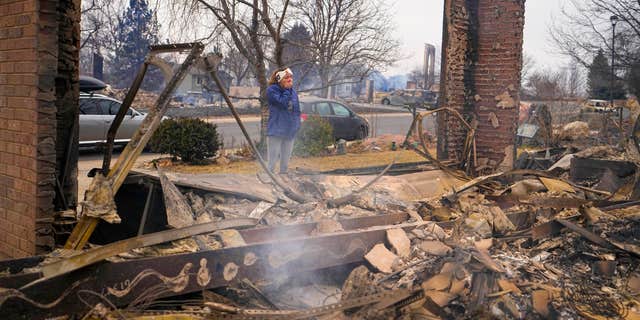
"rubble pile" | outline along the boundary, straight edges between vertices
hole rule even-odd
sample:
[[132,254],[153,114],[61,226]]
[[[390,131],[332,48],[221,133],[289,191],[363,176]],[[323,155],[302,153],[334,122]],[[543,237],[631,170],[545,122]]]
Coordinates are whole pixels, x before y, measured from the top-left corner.
[[[158,101],[159,94],[154,92],[147,91],[139,89],[132,103],[132,105],[134,108],[142,111],[152,109],[156,104],[157,99]],[[126,96],[128,89],[117,89],[109,86],[101,92],[106,95],[122,101]]]
[[[637,207],[605,212],[587,205],[573,210],[542,210],[531,228],[518,230],[498,206],[488,207],[496,204],[476,198],[477,202],[464,209],[469,203],[464,200],[453,206],[461,215],[453,229],[445,230],[432,223],[405,233],[411,241],[411,255],[402,255],[389,238],[389,250],[382,244],[369,252],[365,258],[372,265],[374,274],[387,274],[382,281],[368,281],[361,286],[378,286],[386,290],[405,288],[423,291],[425,302],[403,311],[402,315],[411,320],[415,314],[438,318],[478,318],[520,319],[537,317],[570,319],[580,318],[595,319],[637,317],[640,310],[637,298],[640,276],[637,268],[640,255],[640,215]],[[560,232],[564,226],[569,230]]]
[[[349,153],[358,153],[376,151],[385,151],[394,150],[394,148],[400,149],[405,141],[406,137],[406,142],[409,146],[413,145],[417,145],[419,139],[416,138],[411,135],[408,137],[401,135],[384,134],[382,135],[366,139],[361,142],[359,141],[349,145],[348,150]],[[423,135],[425,138],[426,142],[429,147],[435,147],[435,139],[430,132],[424,131]]]
[[[518,161],[520,168],[471,178],[458,169],[432,160],[434,165],[422,171],[394,176],[386,175],[392,164],[376,175],[283,174],[272,182],[260,175],[188,174],[140,169],[127,177],[129,193],[138,186],[149,186],[146,207],[155,208],[148,218],[122,213],[122,198],[116,203],[122,223],[133,221],[139,235],[82,251],[66,249],[38,259],[19,262],[20,267],[9,265],[0,280],[0,309],[15,314],[57,316],[64,314],[92,319],[139,319],[160,318],[223,319],[638,319],[640,312],[640,173],[636,158],[620,148],[610,146],[582,147],[577,145],[529,154]],[[144,235],[145,218],[162,222],[164,230]],[[285,188],[304,196],[304,201],[292,199]],[[161,193],[156,204],[151,203],[153,189]]]
[[[419,214],[411,216],[412,225],[385,229],[385,240],[369,247],[362,257],[365,261],[341,276],[326,277],[316,274],[300,277],[266,276],[258,284],[246,280],[206,293],[200,302],[180,306],[201,318],[244,318],[279,319],[284,317],[331,319],[431,319],[478,318],[517,319],[544,318],[577,319],[636,319],[640,314],[640,269],[640,205],[633,196],[633,188],[618,188],[615,202],[609,192],[577,184],[562,177],[570,177],[570,170],[559,168],[562,172],[555,175],[531,170],[480,177],[448,190],[442,190],[438,195],[411,201],[394,199],[399,195],[383,190],[395,177],[379,182],[347,205],[336,208],[328,207],[323,200],[347,193],[354,177],[299,176],[286,181],[317,200],[300,205],[284,199],[274,204],[209,194],[199,195],[192,192],[185,194],[198,219],[224,219],[259,214],[264,225],[297,224],[314,221],[318,223],[311,236],[346,232],[339,221],[355,216],[381,215],[410,211]],[[613,161],[622,158],[607,147],[587,149],[573,155],[577,158],[591,157]],[[241,245],[245,242],[232,231],[225,235],[219,232],[210,235],[219,239],[218,248]],[[635,173],[626,177],[625,184],[636,186]],[[148,314],[148,310],[130,314],[140,316]],[[598,186],[597,180],[589,180],[587,185]],[[190,250],[198,250],[195,243]]]

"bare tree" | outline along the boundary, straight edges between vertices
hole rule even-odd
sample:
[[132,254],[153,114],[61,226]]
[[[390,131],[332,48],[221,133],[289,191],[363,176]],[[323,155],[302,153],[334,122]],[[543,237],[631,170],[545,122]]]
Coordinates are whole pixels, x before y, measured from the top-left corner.
[[521,71],[521,81],[524,83],[528,77],[535,65],[535,60],[532,55],[526,52],[523,52],[523,59]]
[[569,65],[567,69],[566,82],[566,93],[568,97],[575,98],[580,96],[585,83],[582,71],[579,64],[573,60]]
[[565,91],[565,78],[566,80],[565,72],[561,71],[543,70],[539,70],[534,72],[527,78],[526,85],[530,95],[536,99],[541,100],[554,100],[563,98]]
[[306,48],[312,51],[315,58],[323,96],[327,96],[329,87],[335,84],[360,81],[370,74],[373,70],[383,69],[397,60],[399,43],[391,37],[392,25],[391,16],[380,0],[301,0],[294,3],[299,21],[311,32],[311,44]]
[[266,65],[267,61],[272,61],[278,66],[282,66],[282,46],[281,35],[284,25],[284,21],[289,5],[289,0],[285,0],[275,4],[266,0],[182,0],[172,6],[184,12],[188,12],[192,17],[206,12],[221,24],[238,52],[247,59],[251,71],[255,76],[260,88],[261,122],[261,138],[266,137],[266,129],[269,111],[266,96],[266,92],[268,85],[268,78]]
[[93,54],[99,54],[105,56],[107,61],[114,56],[112,53],[121,45],[117,40],[115,36],[120,17],[125,8],[120,1],[98,0],[82,1],[81,17],[80,67],[81,72],[88,72],[92,70]]
[[245,78],[249,72],[250,67],[249,62],[244,56],[240,54],[238,50],[234,46],[230,46],[226,52],[222,61],[222,67],[234,78],[236,86],[239,86]]
[[637,58],[637,54],[640,50],[640,1],[636,0],[570,0],[568,7],[564,7],[561,14],[550,27],[550,34],[553,41],[561,52],[570,56],[585,67],[588,67],[593,58],[600,49],[604,49],[605,54],[610,54],[612,46],[612,30],[611,17],[615,16],[619,19],[616,28],[615,50],[616,54],[616,70],[628,72]]
[[524,88],[529,95],[536,99],[545,100],[564,100],[568,98],[575,98],[580,96],[585,87],[585,80],[583,72],[580,65],[573,60],[564,67],[552,70],[548,68],[537,70],[532,73],[526,78]]

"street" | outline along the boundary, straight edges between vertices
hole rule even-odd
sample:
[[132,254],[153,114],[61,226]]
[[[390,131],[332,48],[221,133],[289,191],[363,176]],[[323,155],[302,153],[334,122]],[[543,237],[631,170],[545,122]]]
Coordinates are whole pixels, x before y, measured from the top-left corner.
[[[361,114],[369,122],[370,128],[370,137],[374,137],[386,134],[406,134],[412,119],[411,114],[407,113],[370,113],[372,114]],[[240,147],[245,141],[240,129],[234,118],[211,118],[206,120],[217,125],[219,132],[223,138],[225,148],[230,149]],[[260,127],[259,117],[255,116],[247,116],[242,118],[244,124],[253,140],[258,140]],[[425,119],[424,129],[433,132],[435,125],[433,118]]]

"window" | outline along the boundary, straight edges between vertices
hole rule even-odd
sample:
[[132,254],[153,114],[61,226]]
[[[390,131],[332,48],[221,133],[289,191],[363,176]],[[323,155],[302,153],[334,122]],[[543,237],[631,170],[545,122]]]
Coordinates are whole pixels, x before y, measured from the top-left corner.
[[319,102],[315,104],[315,108],[318,115],[325,116],[332,115],[331,107],[330,106],[328,102]]
[[89,115],[105,115],[109,114],[109,110],[111,101],[103,99],[88,98],[86,99],[80,99],[79,103],[80,105],[80,114]]
[[344,117],[349,117],[351,114],[349,110],[344,106],[339,104],[333,103],[332,102],[334,114],[337,116]]
[[312,113],[312,108],[310,104],[306,103],[304,103],[300,102],[300,107],[301,113],[305,113],[308,114]]
[[[117,102],[113,101],[110,102],[109,114],[112,115],[117,115],[118,112],[120,108],[121,104]],[[129,116],[133,114],[132,110],[129,108],[126,113],[126,115],[130,115]]]

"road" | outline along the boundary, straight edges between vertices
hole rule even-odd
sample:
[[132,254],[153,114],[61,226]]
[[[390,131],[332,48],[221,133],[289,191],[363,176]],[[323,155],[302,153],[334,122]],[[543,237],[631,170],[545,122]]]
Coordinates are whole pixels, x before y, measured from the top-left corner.
[[[368,120],[370,125],[370,137],[379,136],[385,134],[406,134],[412,120],[411,114],[407,113],[372,113],[361,115]],[[218,126],[218,132],[222,135],[225,148],[229,149],[238,148],[243,144],[245,140],[238,125],[233,118],[211,118],[206,120]],[[259,139],[260,122],[260,118],[256,116],[243,116],[241,118],[251,137],[254,141]],[[425,119],[425,130],[433,132],[435,127],[433,118]]]

